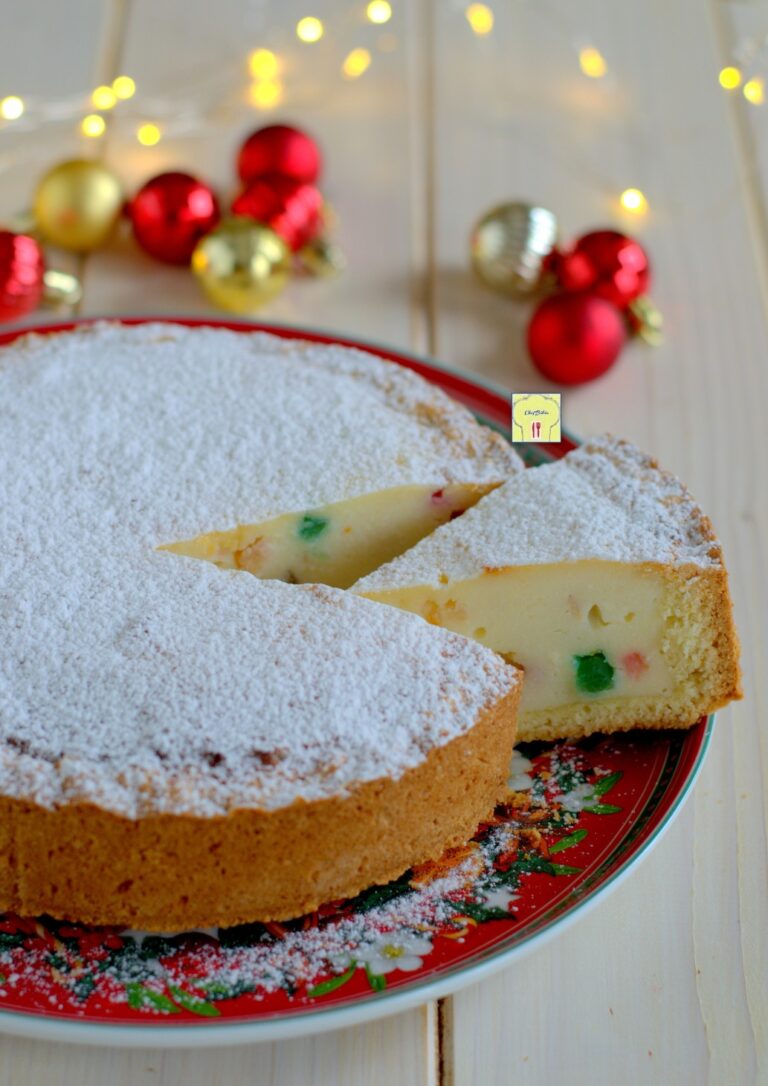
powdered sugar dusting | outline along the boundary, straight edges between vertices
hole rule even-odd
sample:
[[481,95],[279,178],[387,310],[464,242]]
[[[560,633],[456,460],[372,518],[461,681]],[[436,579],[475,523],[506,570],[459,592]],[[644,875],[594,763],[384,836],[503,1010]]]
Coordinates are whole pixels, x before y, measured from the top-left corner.
[[609,435],[591,440],[557,462],[524,471],[488,495],[461,517],[438,529],[407,552],[355,584],[354,591],[373,592],[416,584],[439,585],[441,576],[455,581],[477,576],[487,568],[596,559],[619,562],[688,563],[704,566],[722,563],[720,549],[705,517],[681,482],[632,445]]
[[21,446],[27,455],[13,457],[14,475],[7,512],[14,516],[27,507],[34,517],[41,502],[53,503],[52,515],[71,509],[81,533],[87,516],[104,532],[111,520],[112,536],[123,548],[129,539],[135,549],[265,520],[401,485],[499,482],[523,466],[515,451],[494,432],[477,424],[469,411],[410,371],[354,349],[216,329],[150,324],[133,327],[100,323],[75,333],[27,338],[0,357],[3,416],[0,448]]
[[[130,329],[110,324],[70,335],[28,338],[0,359],[0,637],[0,791],[48,805],[84,799],[134,818],[151,811],[211,815],[239,806],[280,807],[297,799],[342,794],[357,782],[399,774],[423,761],[430,749],[464,733],[482,709],[516,685],[516,674],[479,646],[338,590],[268,582],[153,549],[162,542],[408,482],[488,480],[515,468],[504,447],[460,409],[412,374],[343,348],[294,347],[274,338],[152,324]],[[264,765],[260,752],[279,752]]]

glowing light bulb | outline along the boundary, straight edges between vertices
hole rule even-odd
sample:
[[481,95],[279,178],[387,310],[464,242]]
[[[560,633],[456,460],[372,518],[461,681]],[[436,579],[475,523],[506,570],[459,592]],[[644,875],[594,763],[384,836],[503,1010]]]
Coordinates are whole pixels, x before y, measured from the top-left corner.
[[136,93],[136,85],[134,80],[130,77],[126,75],[120,75],[112,82],[112,89],[115,95],[118,99],[125,100],[130,99]]
[[597,48],[590,46],[580,49],[579,54],[579,63],[582,73],[588,77],[598,79],[603,77],[607,71],[607,64],[604,57]]
[[375,24],[383,24],[389,21],[392,16],[392,9],[390,4],[385,0],[372,0],[368,4],[366,10],[366,14],[369,21]]
[[104,134],[106,126],[104,118],[97,114],[91,114],[84,117],[81,123],[80,127],[82,134],[90,138],[97,138]]
[[248,61],[250,73],[254,78],[263,79],[274,79],[279,73],[280,66],[278,58],[271,50],[261,48],[252,52],[249,56]]
[[759,105],[763,103],[765,96],[763,79],[759,78],[752,78],[745,83],[743,89],[744,96],[752,105]]
[[313,43],[318,41],[323,37],[324,31],[324,27],[322,21],[315,17],[303,17],[297,24],[296,29],[296,33],[299,39],[306,43]]
[[466,9],[465,14],[471,28],[476,35],[483,36],[488,34],[492,31],[494,24],[494,16],[493,12],[486,4],[480,3],[472,3]]
[[648,202],[642,191],[636,188],[628,188],[622,192],[620,199],[620,203],[624,210],[639,215],[646,213],[648,209]]
[[269,109],[279,104],[283,97],[283,87],[279,80],[270,79],[268,80],[261,80],[251,85],[248,94],[250,104],[259,109]]
[[346,79],[355,79],[359,77],[367,70],[371,63],[371,54],[366,48],[356,48],[349,53],[342,64],[342,73]]
[[16,96],[9,96],[0,100],[0,116],[6,120],[15,120],[21,117],[24,112],[24,103],[22,99]]
[[108,110],[114,107],[118,98],[112,87],[104,85],[98,87],[92,92],[91,99],[93,106],[99,110]]
[[156,145],[162,137],[162,133],[159,127],[153,123],[146,123],[139,126],[136,133],[136,137],[139,143],[147,147]]
[[734,66],[726,66],[720,72],[718,78],[720,84],[723,88],[728,90],[736,88],[740,85],[742,77],[740,69]]

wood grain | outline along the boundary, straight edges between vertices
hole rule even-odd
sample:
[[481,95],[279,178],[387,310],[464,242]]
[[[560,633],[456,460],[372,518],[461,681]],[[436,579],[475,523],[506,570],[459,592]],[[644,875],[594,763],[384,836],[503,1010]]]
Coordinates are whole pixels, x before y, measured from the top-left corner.
[[391,1086],[393,1081],[409,1086],[436,1086],[436,1062],[432,1046],[424,1042],[434,1033],[432,1008],[423,1008],[364,1026],[294,1041],[197,1050],[127,1049],[94,1048],[7,1038],[0,1035],[0,1083],[4,1086],[131,1086],[150,1083],[154,1086],[229,1086],[250,1083],[266,1086],[311,1083],[315,1086]]

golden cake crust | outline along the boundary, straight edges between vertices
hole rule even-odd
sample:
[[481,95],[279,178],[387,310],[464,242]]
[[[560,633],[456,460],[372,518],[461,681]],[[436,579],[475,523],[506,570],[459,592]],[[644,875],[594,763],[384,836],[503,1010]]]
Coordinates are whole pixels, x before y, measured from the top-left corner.
[[352,895],[373,884],[388,882],[410,867],[439,855],[445,848],[466,841],[506,791],[506,767],[512,754],[520,684],[480,714],[472,728],[443,746],[432,749],[423,762],[396,779],[382,778],[361,783],[346,795],[269,810],[240,809],[215,819],[163,814],[132,820],[85,802],[51,809],[10,797],[0,797],[0,908],[33,915],[48,913],[64,919],[161,931],[292,918],[331,900]]

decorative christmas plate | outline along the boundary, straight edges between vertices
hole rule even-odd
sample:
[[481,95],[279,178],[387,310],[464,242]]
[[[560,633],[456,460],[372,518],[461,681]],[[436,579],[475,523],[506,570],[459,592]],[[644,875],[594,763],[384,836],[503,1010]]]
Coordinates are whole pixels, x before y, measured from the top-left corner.
[[[93,928],[52,919],[0,914],[0,1031],[88,1043],[178,1046],[222,1044],[294,1036],[347,1025],[388,1014],[443,995],[489,974],[559,931],[625,876],[669,824],[698,774],[714,724],[711,717],[687,731],[600,736],[574,744],[539,744],[518,748],[510,770],[510,794],[470,842],[384,886],[373,887],[353,899],[331,902],[300,920],[158,936],[114,928]],[[288,337],[360,346],[409,367],[469,406],[484,423],[510,433],[510,396],[470,377],[392,350],[301,329],[185,320],[186,325],[213,324],[246,332],[257,328]],[[567,438],[557,445],[518,446],[530,465],[564,455],[574,444]],[[43,334],[72,326],[56,325],[35,329]],[[20,333],[0,335],[4,344]]]

